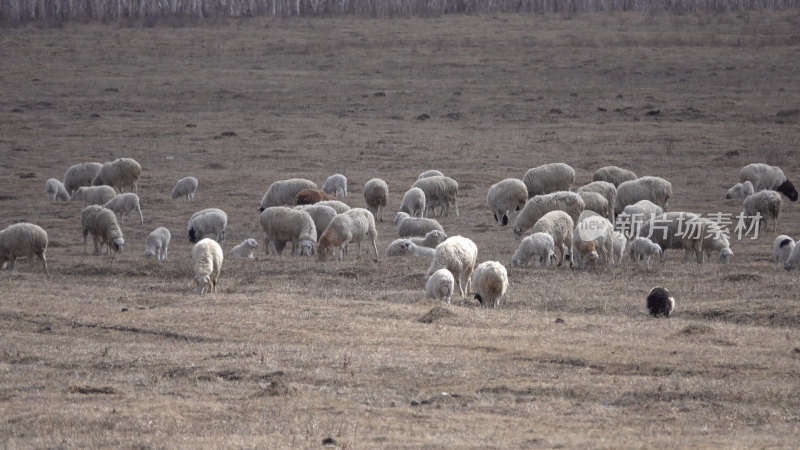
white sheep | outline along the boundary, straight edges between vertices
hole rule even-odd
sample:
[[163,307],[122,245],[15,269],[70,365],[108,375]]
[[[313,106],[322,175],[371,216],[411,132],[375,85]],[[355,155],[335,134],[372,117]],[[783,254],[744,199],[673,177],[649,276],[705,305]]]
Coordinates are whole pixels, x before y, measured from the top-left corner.
[[547,194],[559,191],[568,191],[575,180],[575,170],[569,165],[562,163],[551,163],[529,169],[524,175],[522,180],[525,184],[527,188],[529,198],[539,195]]
[[142,171],[141,165],[135,160],[131,158],[120,158],[111,162],[104,163],[93,179],[91,185],[96,186],[105,185],[118,188],[121,193],[125,187],[130,187],[134,193],[137,191],[137,183]]
[[617,190],[615,185],[609,182],[598,180],[590,183],[579,188],[576,192],[580,194],[584,192],[595,192],[601,194],[607,200],[609,207],[609,214],[611,215],[606,216],[612,223],[615,221],[614,212],[614,207],[616,203]]
[[[664,261],[666,250],[671,249],[684,249],[684,262],[687,262],[691,253],[702,256],[702,241],[704,240],[693,231],[692,224],[697,222],[700,217],[698,214],[687,212],[671,212],[658,215],[650,221],[642,223],[640,230],[640,235],[648,238],[653,242],[658,244],[663,249],[659,260]],[[702,257],[699,257],[698,263],[702,262]]]
[[548,194],[535,196],[528,200],[524,207],[515,220],[514,235],[515,239],[520,239],[525,231],[533,226],[542,216],[551,211],[560,210],[566,212],[571,218],[573,223],[577,223],[580,215],[584,208],[584,203],[581,197],[576,193],[565,191],[561,191]]
[[419,174],[418,179],[426,178],[436,176],[444,176],[444,175],[441,171],[435,170],[428,170]]
[[694,243],[690,240],[701,238],[701,249],[704,256],[700,256],[698,260],[703,261],[706,259],[711,260],[711,253],[717,253],[722,264],[728,264],[734,255],[730,247],[730,241],[725,230],[717,223],[707,218],[698,218],[691,222],[684,236],[684,248],[692,249]]
[[435,249],[429,247],[419,246],[415,244],[409,239],[398,239],[390,243],[385,252],[385,256],[389,257],[404,256],[408,255],[428,257],[433,257],[435,253]]
[[67,192],[71,195],[81,186],[91,186],[93,180],[97,173],[102,168],[102,164],[98,162],[84,162],[86,163],[77,164],[69,167],[65,173],[63,181],[64,186]]
[[556,257],[554,250],[556,246],[552,236],[548,233],[542,232],[538,232],[524,238],[515,252],[512,257],[512,264],[517,267],[523,267],[527,266],[532,262],[534,263],[538,261],[541,267],[549,267],[551,263]]
[[617,221],[618,226],[622,227],[629,237],[634,237],[639,235],[642,224],[664,213],[662,208],[648,200],[641,200],[631,205],[627,205],[618,216]]
[[753,219],[759,214],[761,218],[758,224],[760,230],[762,226],[767,228],[769,219],[773,220],[773,231],[776,231],[782,208],[782,198],[778,192],[770,190],[764,190],[754,193],[743,200],[743,207],[744,225],[749,228]]
[[283,206],[267,207],[261,214],[260,223],[265,235],[264,242],[265,250],[268,255],[279,255],[287,242],[292,242],[292,250],[291,255],[297,255],[299,250],[300,256],[309,256],[313,254],[313,246],[317,239],[317,229],[310,214],[303,210],[297,210]]
[[373,178],[368,181],[365,184],[363,192],[367,208],[373,215],[377,221],[383,221],[383,210],[388,204],[389,189],[387,184],[384,180],[377,178]]
[[617,187],[624,182],[637,179],[637,175],[632,171],[615,166],[605,166],[596,171],[593,176],[593,181],[604,181],[612,184]]
[[258,244],[256,240],[252,238],[248,238],[238,245],[234,246],[230,252],[230,256],[234,258],[254,259],[253,253],[254,249],[258,248]]
[[627,239],[624,233],[618,231],[614,231],[613,238],[613,250],[614,260],[616,265],[621,265],[624,260],[626,245],[627,247]]
[[166,260],[168,255],[168,248],[171,237],[170,231],[164,227],[158,227],[149,234],[146,239],[145,244],[144,257],[150,259],[148,258],[156,257],[159,261]]
[[327,178],[321,189],[325,192],[331,195],[338,197],[347,197],[347,179],[344,175],[340,174],[334,174]]
[[418,246],[422,246],[431,248],[435,248],[439,244],[447,239],[447,235],[445,232],[437,230],[432,230],[423,237],[413,237],[409,238],[414,244]]
[[780,269],[786,262],[796,245],[795,241],[790,236],[784,235],[779,235],[775,240],[773,246],[773,258],[776,263],[776,270]]
[[268,207],[288,205],[294,205],[296,196],[302,189],[317,189],[317,185],[312,181],[300,178],[293,178],[291,179],[279,180],[272,183],[268,188],[260,202],[260,211],[264,211]]
[[89,233],[93,234],[94,246],[94,254],[100,254],[102,245],[107,245],[107,253],[114,255],[113,252],[122,252],[124,245],[124,239],[123,234],[117,222],[115,213],[109,209],[98,205],[89,205],[82,210],[83,253],[86,254],[86,238]]
[[32,223],[17,223],[7,227],[0,231],[0,268],[7,266],[10,271],[15,270],[15,263],[17,258],[22,257],[27,257],[29,261],[33,261],[35,255],[42,263],[46,276],[50,276],[49,275],[45,253],[48,245],[48,236],[44,229]]
[[500,304],[500,300],[505,293],[508,286],[508,278],[507,271],[503,265],[496,261],[485,261],[477,266],[472,277],[472,287],[475,293],[475,297],[484,308],[497,308]]
[[577,194],[581,196],[584,203],[585,210],[595,211],[599,215],[610,220],[613,216],[613,209],[609,204],[607,198],[597,192],[592,192],[584,191]]
[[451,205],[455,208],[456,217],[459,213],[457,202],[458,190],[458,185],[457,181],[449,177],[441,175],[435,175],[418,179],[412,186],[420,189],[425,193],[426,209],[425,216],[436,216],[436,206],[441,207],[440,215],[447,216]]
[[792,201],[797,201],[798,197],[798,193],[793,184],[787,178],[779,167],[760,163],[746,165],[740,171],[740,182],[750,181],[753,185],[755,191],[768,190],[776,191],[784,194]]
[[425,298],[431,298],[440,301],[445,301],[450,306],[452,296],[454,291],[454,284],[455,282],[453,274],[445,268],[442,268],[431,274],[426,282],[425,291]]
[[304,211],[309,214],[314,222],[317,232],[317,237],[318,239],[333,219],[337,214],[336,210],[329,206],[323,205],[317,203],[312,205],[299,205],[294,207],[295,210]]
[[227,214],[219,208],[207,208],[193,214],[188,222],[188,235],[189,241],[195,243],[206,237],[216,240],[217,242],[221,242],[225,240],[225,229],[227,225]]
[[201,295],[207,292],[216,293],[217,284],[223,261],[223,251],[217,242],[209,238],[204,238],[195,244],[192,250],[192,254],[195,282],[195,291]]
[[572,266],[572,254],[574,223],[570,216],[562,210],[556,210],[547,213],[538,220],[534,225],[532,229],[533,234],[541,232],[549,234],[553,238],[555,246],[560,255],[558,266],[562,265],[565,259],[570,261],[570,266]]
[[171,199],[177,199],[184,196],[190,201],[194,199],[195,193],[198,187],[198,181],[195,177],[187,176],[177,181],[171,193]]
[[[608,219],[598,216],[592,216],[578,223],[573,234],[573,244],[575,248],[575,261],[578,267],[596,266],[597,264],[614,265],[614,253],[613,251],[614,239],[613,233],[615,229]],[[585,246],[583,243],[593,242],[594,246]]]
[[46,191],[49,200],[54,201],[60,200],[65,201],[70,200],[70,196],[66,190],[62,182],[53,178],[51,178],[46,181]]
[[334,209],[338,215],[348,210],[351,209],[350,206],[340,201],[334,200],[328,201],[322,201],[315,204],[317,206],[328,206]]
[[650,257],[654,255],[660,256],[663,253],[660,245],[652,242],[651,240],[645,237],[639,236],[631,241],[630,249],[629,250],[630,260],[639,265],[644,261],[647,270],[649,270]]
[[427,218],[420,218],[410,217],[408,213],[402,212],[397,212],[392,222],[398,226],[398,237],[425,236],[428,232],[436,230],[444,232],[443,228],[435,219]]
[[82,200],[86,203],[92,205],[103,205],[114,197],[116,193],[112,187],[108,186],[88,186],[90,187],[81,186],[75,190],[71,197],[72,200]]
[[420,188],[412,187],[403,196],[399,212],[407,213],[411,216],[420,218],[424,217],[426,200],[425,193]]
[[752,182],[748,181],[737,183],[728,190],[726,194],[726,199],[743,199],[755,192]]
[[321,236],[318,247],[318,257],[321,262],[338,247],[341,251],[338,259],[343,260],[349,245],[355,242],[358,246],[357,258],[360,258],[362,240],[370,238],[377,259],[378,255],[377,246],[377,233],[374,215],[368,210],[361,208],[353,208],[336,216]]
[[509,216],[512,211],[520,211],[525,205],[528,199],[528,191],[525,183],[521,180],[514,178],[507,178],[495,184],[490,187],[487,193],[486,205],[492,213],[495,221],[502,226],[508,225],[509,220]]
[[783,266],[785,271],[789,271],[800,268],[800,245],[795,245],[791,252],[789,254]]
[[648,200],[662,208],[664,212],[668,212],[668,201],[672,196],[673,192],[671,183],[663,178],[651,176],[646,176],[633,180],[624,182],[617,187],[617,194],[615,207],[615,214],[621,213],[626,206],[633,204],[641,200]]
[[461,293],[462,298],[465,298],[470,289],[472,275],[476,263],[478,251],[477,247],[473,241],[467,238],[460,236],[452,236],[440,244],[436,247],[434,257],[430,267],[427,272],[428,276],[432,275],[435,271],[441,268],[447,268],[454,276],[455,282]]
[[[108,201],[103,206],[111,210],[120,215],[120,220],[124,224],[130,220],[130,213],[137,212],[140,218],[141,225],[143,222],[143,216],[140,207],[140,203],[138,195],[134,193],[125,193],[115,196]],[[125,219],[122,218],[123,215],[126,215]]]

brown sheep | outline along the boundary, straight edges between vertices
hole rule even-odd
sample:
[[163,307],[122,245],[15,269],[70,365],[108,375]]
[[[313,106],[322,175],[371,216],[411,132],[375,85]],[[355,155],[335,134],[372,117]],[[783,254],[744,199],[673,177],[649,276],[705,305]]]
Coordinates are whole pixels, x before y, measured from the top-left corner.
[[338,199],[334,196],[330,195],[319,189],[304,189],[297,193],[294,200],[296,205],[314,204],[321,201],[334,200]]

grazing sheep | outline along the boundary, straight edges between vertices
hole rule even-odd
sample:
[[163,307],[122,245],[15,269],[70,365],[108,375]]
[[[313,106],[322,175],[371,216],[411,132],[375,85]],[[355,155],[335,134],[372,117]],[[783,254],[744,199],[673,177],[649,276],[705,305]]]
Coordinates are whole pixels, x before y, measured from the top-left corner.
[[340,174],[334,174],[327,178],[321,189],[325,192],[331,195],[338,197],[347,197],[347,179],[344,175]]
[[260,201],[260,211],[264,211],[268,207],[288,205],[294,205],[296,195],[304,189],[317,189],[317,185],[312,181],[300,178],[294,178],[292,179],[278,180],[271,184]]
[[338,213],[331,207],[317,203],[312,205],[299,205],[293,208],[296,210],[304,211],[309,214],[314,222],[318,235],[318,239],[333,219]]
[[702,251],[702,255],[696,255],[698,262],[703,262],[706,258],[710,261],[712,252],[719,253],[719,259],[722,264],[727,264],[733,256],[733,252],[730,248],[730,242],[725,229],[715,222],[706,218],[698,218],[691,222],[684,236],[684,248],[689,251],[694,250],[694,239],[700,239],[701,243],[700,247]]
[[795,245],[786,260],[784,264],[784,270],[789,271],[795,269],[800,268],[800,245]]
[[135,160],[131,158],[120,158],[111,162],[105,162],[93,179],[91,185],[96,186],[106,185],[117,188],[122,193],[124,187],[130,187],[134,193],[138,190],[136,183],[140,176],[142,171],[141,165]]
[[452,236],[440,244],[436,247],[434,257],[430,267],[427,272],[428,277],[440,268],[446,268],[454,275],[455,281],[461,293],[462,298],[466,298],[466,293],[470,291],[471,279],[477,258],[478,251],[477,247],[473,241],[467,238],[460,236]]
[[103,165],[98,162],[84,162],[86,163],[77,164],[69,167],[65,173],[63,181],[64,186],[67,192],[71,195],[81,186],[92,186],[92,181]]
[[672,196],[673,192],[671,183],[661,177],[646,176],[633,180],[624,182],[617,187],[617,194],[615,207],[615,214],[622,212],[626,206],[631,205],[641,200],[648,200],[660,207],[664,212],[668,212],[668,201]]
[[658,286],[649,291],[646,301],[646,306],[650,314],[655,317],[662,315],[668,318],[674,309],[675,300],[665,288]]
[[447,216],[451,205],[455,208],[457,217],[459,214],[457,203],[458,189],[458,183],[453,179],[449,177],[439,175],[435,175],[418,179],[412,186],[420,189],[425,193],[426,209],[425,216],[436,216],[436,207],[441,206],[440,215]]
[[425,194],[420,188],[412,187],[403,196],[399,212],[408,213],[411,217],[420,218],[424,217],[426,201]]
[[[698,214],[687,212],[670,212],[657,216],[650,221],[643,223],[640,229],[640,234],[648,238],[653,242],[659,244],[662,249],[660,257],[661,262],[664,262],[665,254],[667,249],[684,249],[684,262],[687,262],[691,251],[698,255],[702,255],[702,239],[690,230],[691,224],[697,222],[700,217]],[[683,236],[689,231],[690,236]],[[701,258],[698,262],[702,262]]]
[[520,211],[525,205],[528,199],[528,191],[525,183],[521,180],[514,178],[507,178],[489,187],[487,194],[486,205],[492,213],[495,221],[501,226],[507,225],[509,221],[509,216],[511,211]]
[[454,282],[455,282],[453,274],[445,268],[442,268],[431,274],[426,283],[425,290],[425,298],[431,298],[440,301],[445,301],[450,306],[452,295],[454,291]]
[[562,163],[551,163],[529,169],[524,175],[523,181],[527,188],[529,198],[539,195],[547,194],[559,191],[568,191],[575,180],[575,170],[569,165]]
[[787,178],[779,167],[760,163],[746,165],[740,171],[740,182],[750,181],[753,185],[755,191],[768,190],[776,191],[784,194],[792,201],[797,201],[798,197],[798,193],[793,184]]
[[725,199],[743,199],[755,192],[753,184],[749,181],[745,181],[743,182],[737,183],[727,191]]
[[593,176],[593,181],[604,181],[613,184],[617,189],[621,183],[628,181],[635,180],[637,176],[634,172],[615,166],[605,166],[596,171]]
[[769,190],[764,190],[754,193],[743,200],[743,207],[744,225],[749,228],[753,219],[757,214],[762,217],[758,224],[759,230],[763,227],[767,228],[769,219],[773,220],[773,232],[776,231],[782,208],[782,200],[780,194],[775,191]]
[[383,210],[388,204],[388,199],[389,191],[387,183],[383,180],[378,178],[371,179],[365,184],[363,192],[367,208],[373,215],[377,221],[383,221]]
[[393,223],[397,224],[399,237],[421,236],[425,236],[428,232],[436,230],[444,232],[443,228],[435,219],[427,218],[420,218],[410,217],[408,213],[402,212],[397,212],[393,220]]
[[645,237],[639,236],[634,239],[631,243],[629,252],[630,256],[630,260],[639,265],[644,260],[646,268],[649,270],[650,257],[654,255],[660,256],[662,252],[661,246],[653,242],[649,239]]
[[313,246],[317,239],[317,229],[313,220],[309,213],[302,210],[297,210],[283,206],[267,207],[261,214],[260,219],[261,226],[265,233],[264,244],[267,255],[279,255],[287,241],[292,243],[292,256],[297,255],[298,249],[301,256],[309,256],[313,254]]
[[436,176],[443,176],[445,175],[441,172],[437,170],[429,170],[422,172],[418,177],[418,179],[421,179]]
[[535,196],[528,200],[524,207],[517,217],[514,228],[514,235],[515,239],[520,239],[525,231],[530,228],[543,216],[550,211],[561,210],[567,213],[571,218],[573,223],[577,223],[580,215],[584,208],[584,203],[582,199],[577,193],[565,191]]
[[315,204],[315,206],[327,206],[333,208],[338,215],[350,209],[350,206],[340,201],[334,200],[328,201],[322,201]]
[[[114,197],[104,204],[103,206],[111,210],[120,215],[123,225],[129,220],[132,212],[137,212],[140,218],[141,225],[143,222],[143,216],[140,207],[140,203],[138,195],[133,193],[124,193]],[[124,213],[126,216],[125,220],[122,219]]]
[[81,200],[90,205],[103,205],[114,197],[116,193],[112,187],[108,186],[93,186],[85,187],[83,186],[78,188],[73,194],[71,198],[73,200]]
[[349,244],[356,243],[358,247],[357,259],[360,258],[362,239],[371,238],[376,260],[378,256],[377,245],[377,233],[374,215],[368,210],[361,208],[353,208],[336,216],[321,236],[318,247],[318,256],[320,261],[324,261],[335,248],[341,249],[339,260],[344,260]]
[[616,265],[621,265],[624,259],[626,244],[627,246],[627,240],[626,236],[622,233],[618,231],[614,231],[613,238],[613,250],[614,260]]
[[415,245],[410,239],[398,239],[390,243],[385,252],[385,256],[390,257],[410,255],[419,256],[430,257],[434,256],[435,252],[433,248]]
[[0,268],[8,266],[11,271],[15,270],[15,263],[17,258],[22,257],[26,257],[32,262],[35,255],[42,263],[46,276],[50,276],[49,275],[45,253],[48,245],[48,236],[44,229],[32,223],[17,223],[7,227],[0,231]]
[[146,239],[145,244],[144,256],[149,259],[149,258],[156,257],[160,261],[167,259],[168,251],[168,247],[171,237],[170,231],[164,227],[158,227],[149,234]]
[[336,200],[335,196],[327,194],[325,191],[318,189],[304,189],[297,193],[294,199],[294,204],[299,205],[306,205],[315,204],[321,201],[332,200]]
[[46,181],[46,191],[49,200],[54,201],[60,200],[65,201],[70,200],[70,196],[66,190],[62,182],[53,178],[51,178]]
[[613,216],[613,209],[609,204],[607,199],[602,194],[595,192],[583,192],[578,192],[578,193],[583,201],[585,210],[595,211],[599,215],[610,220]]
[[779,235],[775,240],[773,246],[773,258],[776,263],[776,270],[782,267],[786,262],[796,245],[795,241],[790,237],[786,235]]
[[447,239],[447,234],[442,231],[436,230],[432,230],[426,234],[423,238],[417,237],[411,237],[410,239],[415,245],[424,247],[435,248],[439,244]]
[[597,251],[595,242],[591,241],[584,241],[580,240],[574,243],[574,259],[576,264],[575,267],[579,269],[586,268],[596,268],[599,256]]
[[207,208],[193,214],[188,222],[188,236],[190,242],[195,243],[206,237],[216,240],[217,242],[221,242],[225,240],[225,229],[227,225],[227,214],[223,211],[217,208]]
[[192,250],[192,254],[195,282],[196,285],[195,290],[200,296],[206,292],[216,293],[216,289],[223,260],[223,251],[217,242],[209,238],[204,238],[195,244]]
[[[614,265],[614,253],[613,251],[614,239],[613,233],[615,229],[608,219],[598,216],[587,217],[584,221],[578,223],[573,234],[573,243],[576,249],[575,256],[579,267],[595,266],[597,264]],[[593,242],[595,248],[589,251],[590,258],[587,260],[581,250],[587,248],[582,242]],[[595,250],[597,253],[590,253]]]
[[477,266],[472,277],[472,286],[475,293],[475,297],[484,308],[497,308],[500,304],[500,300],[505,293],[508,285],[508,278],[506,269],[502,264],[496,261],[486,261]]
[[532,228],[532,233],[535,234],[541,232],[549,234],[553,238],[555,246],[560,255],[558,266],[562,265],[565,259],[570,261],[570,266],[572,266],[571,256],[572,254],[574,223],[570,216],[563,211],[557,210],[549,212],[540,218]]
[[258,248],[258,244],[256,240],[252,238],[248,238],[240,244],[233,247],[229,255],[234,258],[238,258],[253,259],[254,257],[253,253],[254,249]]
[[177,181],[171,193],[171,199],[177,199],[184,196],[190,201],[194,199],[195,193],[198,187],[198,181],[195,177],[187,176]]
[[579,188],[576,193],[580,194],[586,192],[595,192],[601,194],[607,200],[609,207],[609,216],[605,216],[613,223],[615,221],[614,212],[613,210],[616,203],[617,190],[614,184],[604,181],[594,181]]
[[108,254],[113,254],[113,252],[122,252],[124,245],[124,238],[121,230],[117,222],[115,213],[109,209],[98,205],[89,205],[82,210],[83,253],[86,254],[86,238],[89,233],[93,234],[94,246],[94,255],[101,254],[102,245],[106,245]]
[[641,200],[631,205],[627,205],[619,215],[617,223],[630,238],[640,235],[639,234],[642,224],[654,218],[663,214],[662,208],[648,200]]
[[539,262],[540,267],[549,267],[551,263],[556,258],[554,250],[555,244],[553,237],[549,234],[544,232],[537,232],[523,239],[518,248],[512,257],[512,264],[516,267],[523,267],[527,266],[532,262]]

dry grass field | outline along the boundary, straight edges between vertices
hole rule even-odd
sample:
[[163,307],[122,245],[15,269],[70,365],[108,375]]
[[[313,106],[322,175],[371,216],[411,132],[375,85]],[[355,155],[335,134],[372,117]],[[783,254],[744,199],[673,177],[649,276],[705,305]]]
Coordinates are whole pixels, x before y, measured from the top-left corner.
[[[733,243],[733,264],[685,264],[675,249],[649,271],[630,266],[592,271],[512,269],[509,261],[518,244],[509,228],[496,227],[484,202],[489,185],[547,162],[565,162],[577,169],[577,185],[588,183],[597,167],[613,164],[672,181],[671,211],[739,213],[741,203],[723,198],[742,166],[755,161],[780,165],[792,180],[800,182],[800,14],[793,12],[704,15],[635,14],[454,16],[426,19],[244,19],[186,26],[122,27],[116,24],[68,24],[59,29],[9,28],[0,31],[0,228],[27,219],[49,232],[49,280],[38,265],[20,261],[16,272],[0,272],[0,442],[3,447],[234,447],[309,448],[327,444],[350,448],[397,447],[794,447],[800,436],[800,342],[797,273],[778,272],[769,258],[776,234],[800,237],[800,207],[786,200],[779,227]],[[498,259],[509,268],[510,287],[500,309],[489,311],[458,297],[450,308],[422,298],[428,261],[422,258],[385,258],[381,252],[397,235],[390,220],[378,224],[380,258],[368,253],[342,262],[268,255],[260,247],[255,261],[225,260],[217,295],[195,295],[186,223],[193,211],[218,206],[229,214],[227,250],[249,236],[262,241],[257,205],[270,182],[301,176],[321,184],[333,172],[349,177],[349,205],[363,207],[362,185],[376,176],[390,185],[389,219],[418,173],[434,167],[460,182],[459,215],[442,218],[445,231],[475,240],[481,261]],[[145,223],[122,226],[128,248],[114,259],[82,254],[79,202],[49,203],[44,192],[45,180],[82,161],[105,161],[132,156],[144,166],[139,188]],[[656,284],[669,288],[678,303],[671,319],[653,319],[645,313],[644,296]],[[167,262],[144,263],[144,237],[158,225],[170,228],[173,238]],[[194,203],[168,198],[175,180],[194,174],[201,182]]]

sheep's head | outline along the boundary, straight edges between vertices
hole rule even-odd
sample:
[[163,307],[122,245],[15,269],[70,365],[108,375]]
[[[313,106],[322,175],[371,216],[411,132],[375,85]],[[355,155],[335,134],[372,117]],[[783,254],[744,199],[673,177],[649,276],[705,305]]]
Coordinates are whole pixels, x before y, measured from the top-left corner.
[[149,249],[145,249],[144,254],[145,258],[149,259],[156,256],[154,255],[156,255],[154,250],[147,248]]
[[524,232],[521,228],[516,225],[515,224],[514,231],[514,238],[517,240],[521,239],[522,236]]
[[323,240],[319,244],[317,248],[317,256],[319,261],[325,261],[332,252],[332,247],[325,242],[323,237]]
[[259,247],[259,245],[256,240],[252,238],[248,238],[245,242],[245,245],[253,249]]
[[797,201],[798,197],[798,193],[793,184],[788,180],[787,180],[777,188],[777,191],[782,193],[786,195],[791,201]]
[[409,214],[401,211],[401,212],[396,213],[395,218],[394,216],[393,223],[395,224],[399,224],[399,222],[408,217],[409,217]]
[[205,290],[210,284],[211,280],[209,275],[202,275],[195,278],[196,285],[194,290],[199,294],[203,294]]
[[114,252],[120,252],[123,250],[124,244],[124,239],[121,237],[117,237],[119,238],[114,239],[110,245]]
[[302,240],[299,242],[300,246],[300,255],[303,256],[310,256],[314,254],[314,242],[310,240]]
[[732,251],[729,247],[725,247],[727,248],[723,248],[720,252],[720,262],[724,264],[728,264],[734,255]]
[[554,251],[551,250],[548,255],[547,261],[548,259],[549,264],[554,264],[557,258],[557,257]]
[[516,251],[512,257],[512,265],[515,267],[519,267],[523,265],[521,255],[517,252]]
[[661,255],[662,253],[662,249],[660,245],[655,243],[653,243],[650,248],[650,253],[653,255]]

